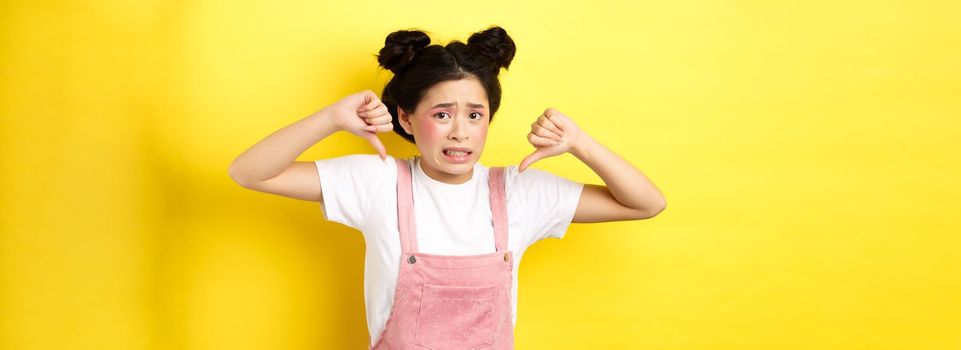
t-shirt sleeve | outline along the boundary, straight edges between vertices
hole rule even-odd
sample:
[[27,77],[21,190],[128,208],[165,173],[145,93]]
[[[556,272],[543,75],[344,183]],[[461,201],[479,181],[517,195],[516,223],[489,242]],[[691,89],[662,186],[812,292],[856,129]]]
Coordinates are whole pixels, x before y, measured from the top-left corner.
[[388,185],[390,181],[396,178],[396,165],[393,158],[388,156],[385,162],[378,155],[357,154],[314,161],[316,166],[323,196],[321,207],[326,220],[340,223],[357,229],[362,230],[372,204]]
[[520,195],[523,207],[527,213],[526,218],[529,233],[534,235],[531,239],[531,243],[547,238],[563,238],[573,218],[584,185],[542,170],[529,168],[522,173],[518,173],[516,166],[508,166],[506,179],[510,184],[511,195]]

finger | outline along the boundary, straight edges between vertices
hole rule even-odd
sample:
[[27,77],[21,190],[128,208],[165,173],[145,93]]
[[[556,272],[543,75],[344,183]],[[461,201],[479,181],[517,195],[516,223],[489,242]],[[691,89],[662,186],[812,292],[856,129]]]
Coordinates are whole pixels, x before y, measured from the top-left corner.
[[364,97],[364,105],[359,108],[358,111],[369,111],[375,109],[381,102],[379,98],[373,92],[369,90],[365,90]]
[[381,103],[377,102],[373,102],[360,107],[357,111],[360,115],[370,114],[377,113],[379,109],[386,111],[386,106]]
[[370,110],[366,111],[365,110],[366,114],[375,114],[388,113],[388,110],[385,104],[381,103],[378,103],[373,106]]
[[390,117],[390,113],[388,113],[386,109],[382,109],[384,110],[376,110],[368,112],[359,113],[363,119],[368,120],[372,119],[373,118],[385,117]]
[[549,139],[550,138],[541,137],[529,132],[528,137],[529,142],[536,147],[546,147],[553,146],[559,144],[559,142]]
[[536,123],[531,132],[538,136],[551,139],[559,142],[562,141],[562,137],[558,134],[557,134],[546,128],[542,127]]
[[368,133],[365,137],[372,146],[376,149],[382,160],[386,160],[386,150],[384,145],[379,139],[375,133]]
[[563,134],[562,130],[548,117],[542,117],[544,118],[539,118],[537,122],[539,126],[546,128],[551,131],[558,135],[559,135]]
[[551,113],[545,117],[555,126],[556,127],[557,127],[560,132],[563,133],[564,129],[562,120],[557,114]]
[[379,124],[375,125],[369,125],[365,127],[365,130],[372,132],[385,132],[392,131],[393,129],[393,125],[391,124]]
[[357,113],[363,118],[368,118],[375,117],[383,115],[390,115],[390,114],[387,108],[384,104],[381,104],[369,111],[362,111]]
[[523,159],[520,165],[519,171],[521,172],[525,171],[528,167],[537,161],[545,157],[547,154],[540,150],[537,150],[532,153]]
[[392,118],[391,118],[390,114],[386,114],[384,115],[383,115],[372,117],[365,118],[365,120],[368,125],[389,124],[390,124]]
[[376,94],[372,91],[368,89],[364,91],[364,96],[365,104],[369,104],[375,102],[379,102],[379,99]]

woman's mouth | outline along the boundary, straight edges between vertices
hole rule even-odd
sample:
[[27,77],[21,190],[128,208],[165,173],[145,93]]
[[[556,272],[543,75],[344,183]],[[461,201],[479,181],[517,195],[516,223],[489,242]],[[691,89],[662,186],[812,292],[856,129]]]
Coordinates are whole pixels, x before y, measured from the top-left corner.
[[455,163],[465,163],[469,161],[471,156],[473,152],[469,149],[465,148],[446,148],[442,150],[442,153],[448,162]]

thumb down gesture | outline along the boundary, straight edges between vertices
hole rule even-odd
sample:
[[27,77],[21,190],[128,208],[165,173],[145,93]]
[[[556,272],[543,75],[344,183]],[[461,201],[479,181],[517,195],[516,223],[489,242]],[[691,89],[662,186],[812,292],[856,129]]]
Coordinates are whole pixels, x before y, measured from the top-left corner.
[[581,139],[582,131],[570,118],[553,108],[548,108],[537,119],[531,126],[531,131],[527,136],[529,142],[535,147],[535,151],[523,159],[518,170],[523,172],[534,163],[542,159],[568,152]]
[[366,139],[377,151],[381,159],[386,159],[387,154],[385,147],[376,134],[393,131],[392,117],[386,106],[372,90],[365,90],[345,97],[329,106],[335,124],[339,130],[346,131]]

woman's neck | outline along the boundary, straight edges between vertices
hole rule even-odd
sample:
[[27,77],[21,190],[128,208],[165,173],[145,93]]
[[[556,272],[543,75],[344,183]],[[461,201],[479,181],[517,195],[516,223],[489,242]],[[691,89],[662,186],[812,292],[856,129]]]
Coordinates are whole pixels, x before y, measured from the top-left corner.
[[436,181],[448,184],[457,185],[465,183],[471,180],[473,177],[474,168],[471,167],[470,171],[464,174],[452,174],[443,172],[433,168],[421,159],[418,162],[423,172],[430,178]]

